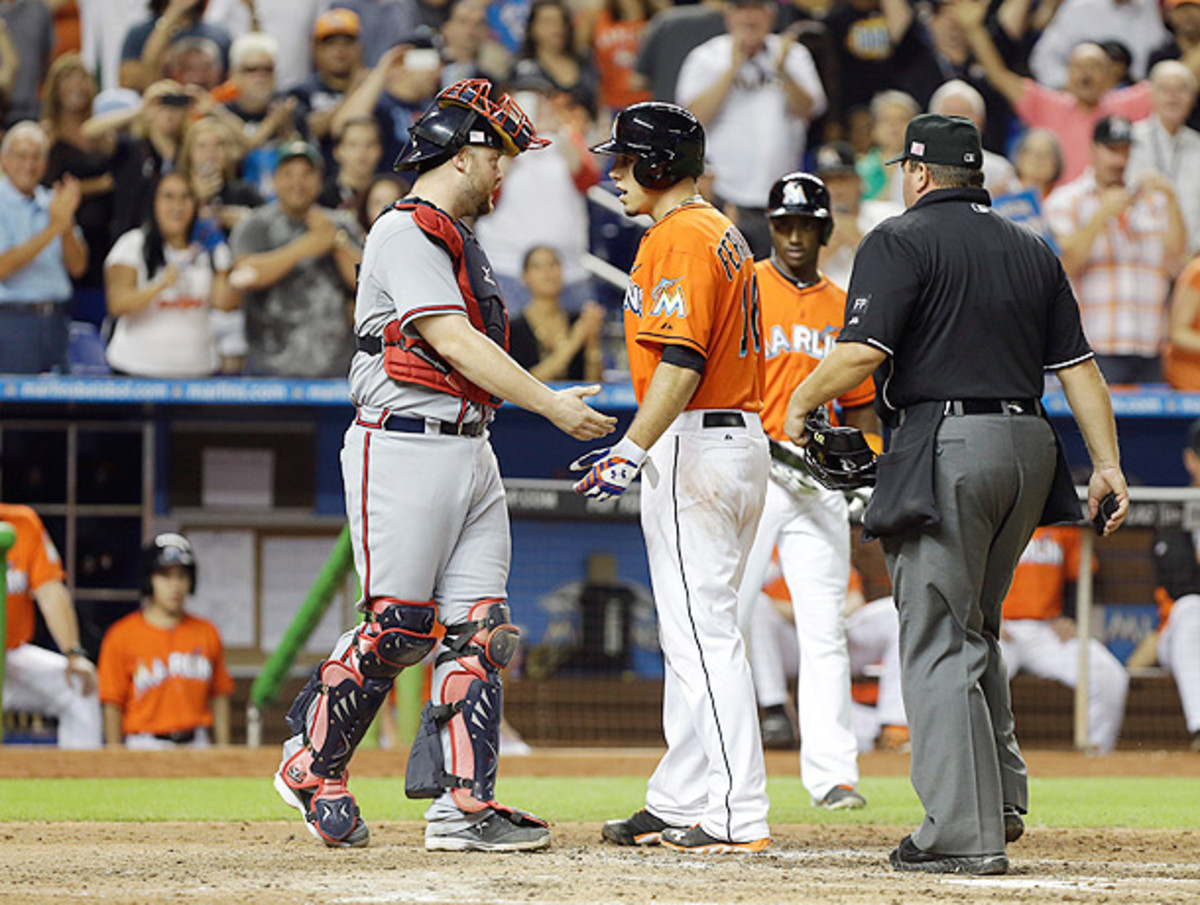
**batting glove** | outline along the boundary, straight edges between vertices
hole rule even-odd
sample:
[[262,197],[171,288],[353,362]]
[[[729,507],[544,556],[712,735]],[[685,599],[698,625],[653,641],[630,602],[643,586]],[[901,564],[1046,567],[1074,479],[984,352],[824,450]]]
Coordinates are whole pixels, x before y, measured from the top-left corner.
[[647,453],[626,436],[613,447],[589,452],[572,463],[571,470],[588,472],[583,478],[574,484],[575,491],[597,501],[602,501],[618,497],[627,490],[640,471]]

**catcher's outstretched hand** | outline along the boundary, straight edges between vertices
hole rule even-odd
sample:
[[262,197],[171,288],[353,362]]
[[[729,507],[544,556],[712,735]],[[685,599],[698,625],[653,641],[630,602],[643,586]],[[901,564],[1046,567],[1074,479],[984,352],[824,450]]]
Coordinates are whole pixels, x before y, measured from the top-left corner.
[[627,490],[640,471],[647,452],[626,437],[612,447],[592,451],[575,460],[570,466],[572,471],[586,471],[585,476],[573,485],[575,491],[597,501],[608,500],[619,496]]
[[584,401],[586,397],[593,396],[600,392],[601,387],[597,384],[586,386],[572,386],[555,391],[550,410],[545,413],[547,418],[559,429],[578,440],[591,440],[606,436],[614,430],[617,421],[615,417],[595,411]]

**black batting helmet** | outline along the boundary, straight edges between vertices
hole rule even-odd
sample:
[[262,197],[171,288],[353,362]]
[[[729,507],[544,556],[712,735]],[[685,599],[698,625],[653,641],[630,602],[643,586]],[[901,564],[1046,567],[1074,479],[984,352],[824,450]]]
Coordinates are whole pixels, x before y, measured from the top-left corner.
[[686,178],[698,178],[704,170],[705,134],[702,124],[692,113],[676,105],[663,102],[649,101],[634,104],[620,111],[614,119],[610,139],[591,148],[594,153],[613,155],[631,155],[638,158],[632,173],[639,185],[654,190],[663,190]]
[[442,90],[431,105],[411,127],[408,141],[393,166],[398,171],[413,169],[423,172],[443,163],[467,145],[480,145],[497,149],[507,156],[515,156],[525,150],[543,148],[550,141],[537,135],[533,123],[510,96],[500,91],[488,79],[466,79],[458,82]]
[[185,537],[176,533],[161,533],[143,546],[141,557],[141,593],[149,597],[153,592],[151,576],[155,573],[173,566],[182,566],[187,572],[190,579],[190,593],[195,593],[197,581],[196,559],[192,545]]
[[767,217],[800,216],[822,220],[821,245],[829,243],[834,224],[830,195],[824,182],[817,176],[803,172],[793,172],[782,177],[773,184],[768,197]]

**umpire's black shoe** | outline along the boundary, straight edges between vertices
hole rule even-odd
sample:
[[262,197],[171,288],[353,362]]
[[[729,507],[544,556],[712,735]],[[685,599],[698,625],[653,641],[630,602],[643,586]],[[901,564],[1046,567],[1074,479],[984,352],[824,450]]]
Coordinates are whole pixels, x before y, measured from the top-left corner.
[[603,826],[602,835],[605,840],[618,845],[629,846],[651,846],[660,844],[662,831],[672,826],[643,808],[625,819],[607,821]]
[[889,860],[894,869],[902,871],[983,875],[996,875],[1008,873],[1009,862],[1006,854],[978,855],[946,855],[922,850],[915,845],[910,836],[906,836],[891,853]]
[[1012,843],[1021,838],[1025,830],[1025,824],[1020,813],[1015,806],[1005,804],[1003,814],[1005,837],[1006,843]]

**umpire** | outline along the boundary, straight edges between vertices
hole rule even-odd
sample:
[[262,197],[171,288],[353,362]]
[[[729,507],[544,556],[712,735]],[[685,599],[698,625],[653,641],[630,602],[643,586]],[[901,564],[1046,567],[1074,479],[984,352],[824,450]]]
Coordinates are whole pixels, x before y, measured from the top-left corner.
[[1059,261],[1040,238],[994,213],[983,184],[981,139],[976,127],[965,118],[926,114],[909,122],[901,161],[906,212],[871,231],[858,250],[837,346],[791,396],[785,432],[799,444],[807,443],[803,415],[855,386],[874,370],[880,414],[892,430],[889,451],[879,459],[878,483],[863,520],[868,534],[881,537],[899,610],[903,693],[912,735],[911,780],[927,812],[923,823],[890,854],[896,870],[1000,875],[1009,869],[1004,846],[1021,835],[1028,794],[1026,767],[1015,739],[1005,667],[998,648],[1001,606],[1019,557],[1037,524],[1079,520],[1080,508],[1054,431],[1040,403],[1044,369],[1057,373],[1093,462],[1087,505],[1092,516],[1110,491],[1119,503],[1103,530],[1115,531],[1129,509],[1110,397],[1081,326],[1076,300]]

